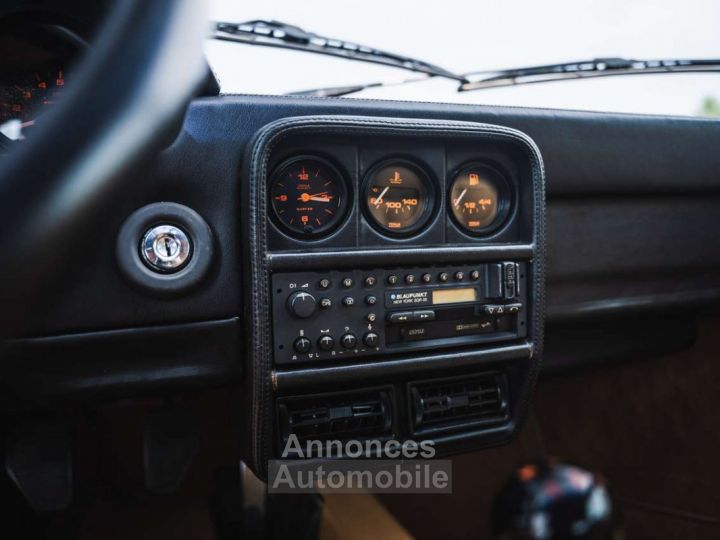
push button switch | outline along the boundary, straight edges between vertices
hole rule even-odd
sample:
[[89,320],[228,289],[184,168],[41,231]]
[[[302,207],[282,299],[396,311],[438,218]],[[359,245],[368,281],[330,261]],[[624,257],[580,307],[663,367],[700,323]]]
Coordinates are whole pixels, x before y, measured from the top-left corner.
[[431,321],[435,319],[435,312],[432,310],[419,310],[413,312],[413,321]]
[[390,323],[404,323],[409,322],[413,320],[413,312],[393,312],[388,314],[387,319]]
[[518,268],[518,264],[511,262],[503,262],[504,286],[504,297],[508,299],[515,298],[519,293]]
[[502,265],[497,263],[487,265],[486,284],[486,297],[491,298],[499,298],[503,296],[503,282]]

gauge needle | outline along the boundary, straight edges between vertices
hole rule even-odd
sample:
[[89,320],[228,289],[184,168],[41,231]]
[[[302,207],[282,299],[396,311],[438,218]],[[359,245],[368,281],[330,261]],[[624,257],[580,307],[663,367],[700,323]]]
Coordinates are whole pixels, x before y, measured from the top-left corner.
[[390,186],[386,186],[382,192],[381,192],[380,196],[376,198],[375,202],[375,206],[378,207],[379,207],[382,202],[382,199],[383,197],[387,192],[390,188]]
[[323,192],[311,195],[306,193],[301,194],[301,195],[297,200],[304,202],[312,201],[321,202],[331,202],[331,197],[327,195],[327,192]]
[[466,194],[467,192],[467,188],[465,188],[457,198],[455,201],[455,204],[454,204],[456,208],[458,207],[461,201]]

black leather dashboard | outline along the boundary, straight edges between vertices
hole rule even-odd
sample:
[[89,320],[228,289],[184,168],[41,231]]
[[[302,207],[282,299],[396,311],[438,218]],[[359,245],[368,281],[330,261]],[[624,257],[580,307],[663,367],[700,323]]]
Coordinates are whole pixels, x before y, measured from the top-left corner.
[[[238,354],[252,316],[246,269],[252,255],[241,242],[244,221],[253,216],[247,200],[242,203],[241,194],[252,140],[267,124],[284,118],[333,115],[487,123],[519,130],[532,137],[544,158],[547,182],[547,286],[548,346],[552,341],[556,328],[570,321],[645,312],[649,310],[691,311],[720,301],[720,237],[714,233],[720,216],[720,155],[714,150],[720,137],[720,123],[712,120],[477,106],[285,97],[229,96],[196,100],[189,109],[180,137],[138,176],[136,186],[109,212],[98,233],[114,239],[123,221],[137,208],[159,201],[177,202],[193,208],[208,222],[216,240],[216,256],[208,277],[188,295],[167,299],[153,297],[127,283],[115,265],[113,244],[109,241],[92,262],[72,277],[52,305],[42,307],[27,338],[16,342],[4,359],[5,387],[38,405],[73,396],[100,396],[135,393],[172,385],[221,384],[239,377],[247,359]],[[158,332],[186,332],[188,327],[202,323],[207,347],[185,352],[142,347]],[[314,259],[310,266],[342,267],[359,254],[340,251]],[[289,389],[309,384],[308,373],[291,372],[284,381]],[[274,253],[270,259],[272,265],[291,265],[292,254]],[[416,358],[396,363],[387,374],[415,365]],[[519,352],[510,344],[497,352],[503,359]],[[34,387],[22,381],[32,379],[41,375],[45,384]],[[502,259],[514,258],[513,246],[497,246],[507,251]],[[346,380],[352,375],[342,368],[333,375]],[[54,356],[50,360],[42,347],[53,345]],[[418,260],[433,256],[419,247]],[[312,384],[320,384],[327,375],[318,373]],[[136,351],[130,358],[123,352]]]

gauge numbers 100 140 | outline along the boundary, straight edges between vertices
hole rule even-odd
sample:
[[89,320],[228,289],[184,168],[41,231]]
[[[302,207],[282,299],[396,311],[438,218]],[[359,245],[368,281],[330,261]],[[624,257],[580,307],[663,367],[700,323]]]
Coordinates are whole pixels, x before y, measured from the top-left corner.
[[364,211],[371,224],[384,233],[394,235],[405,235],[417,231],[426,224],[432,212],[434,200],[433,184],[422,169],[406,161],[395,160],[381,163],[372,168],[366,178],[364,192]]

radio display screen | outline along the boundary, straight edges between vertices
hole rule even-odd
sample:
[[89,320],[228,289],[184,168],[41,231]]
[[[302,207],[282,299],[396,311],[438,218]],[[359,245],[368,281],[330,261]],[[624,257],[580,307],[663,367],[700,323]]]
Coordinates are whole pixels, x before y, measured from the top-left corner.
[[476,288],[453,288],[451,289],[438,289],[432,291],[432,305],[445,304],[450,304],[468,302],[472,302],[476,300],[477,297]]

